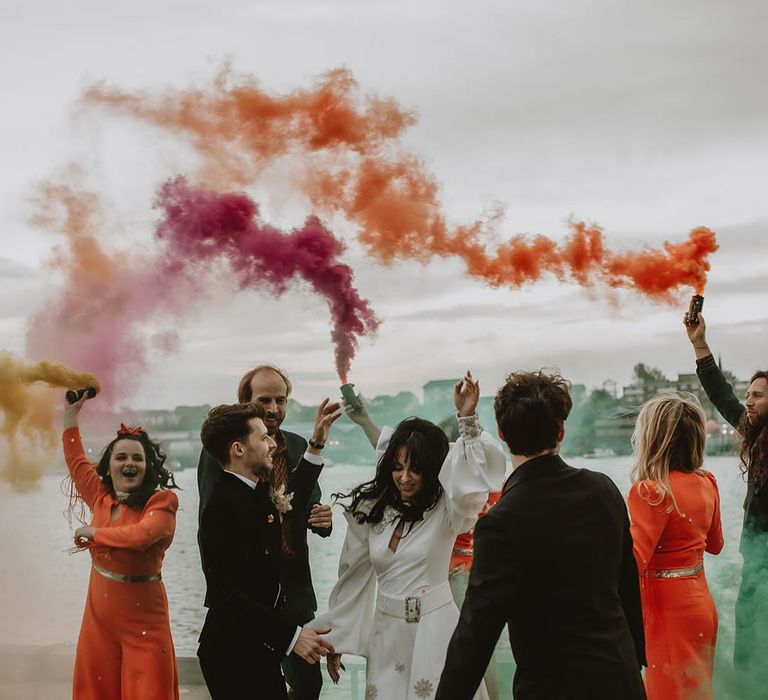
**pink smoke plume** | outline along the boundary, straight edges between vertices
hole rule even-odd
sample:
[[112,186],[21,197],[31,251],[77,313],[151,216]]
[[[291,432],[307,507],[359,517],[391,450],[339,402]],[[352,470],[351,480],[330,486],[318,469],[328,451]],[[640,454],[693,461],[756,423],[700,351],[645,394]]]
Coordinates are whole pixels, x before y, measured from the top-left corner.
[[203,188],[189,186],[183,177],[164,183],[156,203],[165,211],[156,232],[178,259],[208,264],[224,258],[232,268],[242,289],[249,288],[265,290],[277,295],[283,294],[291,282],[297,279],[304,280],[327,301],[332,317],[332,335],[338,374],[345,381],[358,345],[358,337],[374,332],[380,323],[366,301],[362,299],[353,285],[353,270],[338,260],[344,246],[313,216],[309,217],[302,228],[285,233],[258,220],[258,206],[244,194],[221,194]]
[[158,335],[166,345],[170,344],[168,336],[176,333],[162,325],[190,313],[192,306],[190,300],[200,299],[204,293],[193,271],[173,261],[160,250],[147,250],[145,246],[105,247],[104,232],[118,225],[106,215],[106,208],[99,196],[76,185],[79,174],[69,174],[70,184],[46,183],[38,189],[33,223],[65,235],[66,243],[57,248],[50,267],[64,273],[64,284],[60,292],[28,321],[26,343],[27,355],[32,358],[54,358],[71,366],[81,367],[99,377],[103,383],[103,398],[112,403],[126,392],[148,369],[147,354],[149,344],[157,345],[153,324],[161,326]]
[[179,351],[182,344],[178,328],[206,302],[209,291],[216,287],[216,263],[227,262],[235,273],[241,288],[255,288],[281,296],[293,279],[304,279],[328,302],[331,312],[338,373],[346,374],[357,347],[359,336],[376,331],[379,321],[352,284],[352,270],[337,260],[344,247],[316,218],[309,218],[303,228],[287,234],[256,221],[257,206],[244,195],[224,195],[189,187],[182,178],[168,183],[159,191],[158,204],[164,208],[165,217],[158,227],[153,245],[107,245],[105,231],[120,227],[106,215],[107,208],[98,195],[77,185],[78,174],[69,174],[70,185],[47,183],[38,190],[33,223],[64,234],[65,244],[57,248],[50,267],[64,273],[64,285],[57,295],[28,320],[26,354],[33,359],[52,358],[72,366],[81,367],[101,378],[104,400],[113,403],[128,392],[148,370],[150,348],[167,353]]

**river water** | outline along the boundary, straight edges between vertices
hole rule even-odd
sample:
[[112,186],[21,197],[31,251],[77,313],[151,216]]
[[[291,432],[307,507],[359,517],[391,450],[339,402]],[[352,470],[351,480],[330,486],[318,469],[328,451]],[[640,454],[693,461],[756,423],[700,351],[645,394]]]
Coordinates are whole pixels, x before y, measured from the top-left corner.
[[[0,549],[3,565],[0,569],[0,644],[71,644],[76,641],[87,585],[90,565],[87,553],[68,555],[72,533],[63,515],[67,502],[60,489],[62,475],[46,475],[37,490],[24,494],[15,493],[5,484],[0,484]],[[205,586],[199,562],[196,539],[197,519],[196,475],[194,469],[177,472],[180,506],[175,540],[166,557],[163,575],[169,598],[172,629],[178,656],[194,655],[198,636],[204,617],[203,601]],[[734,606],[740,575],[741,558],[738,551],[745,488],[734,456],[708,458],[706,466],[718,479],[726,545],[719,557],[706,557],[706,572],[719,612],[718,666],[726,667],[732,650]],[[335,580],[339,554],[345,534],[345,520],[335,510],[334,529],[329,539],[309,535],[313,576],[321,612],[325,608],[330,590]],[[372,466],[336,465],[323,470],[320,481],[326,503],[332,492],[346,489],[371,477]],[[625,494],[629,487],[630,457],[593,459],[572,459],[569,463],[607,473]],[[351,691],[349,674],[339,689],[326,682],[323,698],[346,698],[359,696]],[[507,644],[503,640],[497,653],[502,662],[512,660]],[[363,666],[352,664],[360,675]]]

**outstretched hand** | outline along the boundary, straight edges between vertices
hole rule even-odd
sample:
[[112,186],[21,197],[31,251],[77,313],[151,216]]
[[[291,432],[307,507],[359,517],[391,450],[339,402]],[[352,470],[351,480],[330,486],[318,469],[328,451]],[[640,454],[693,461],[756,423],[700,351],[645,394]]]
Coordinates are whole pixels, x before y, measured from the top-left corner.
[[64,401],[64,429],[70,428],[78,426],[78,415],[87,399],[87,394],[83,394],[75,403],[69,403],[65,396]]
[[473,379],[470,371],[468,370],[463,379],[459,380],[454,387],[454,403],[460,417],[466,417],[474,414],[478,405],[480,394],[479,382]]
[[332,404],[327,396],[321,403],[318,408],[315,416],[312,437],[313,442],[325,445],[332,425],[341,415],[339,402],[333,402]]
[[304,626],[301,631],[292,651],[310,664],[314,664],[325,656],[335,654],[335,650],[332,644],[322,636],[331,631],[330,628],[316,629]]

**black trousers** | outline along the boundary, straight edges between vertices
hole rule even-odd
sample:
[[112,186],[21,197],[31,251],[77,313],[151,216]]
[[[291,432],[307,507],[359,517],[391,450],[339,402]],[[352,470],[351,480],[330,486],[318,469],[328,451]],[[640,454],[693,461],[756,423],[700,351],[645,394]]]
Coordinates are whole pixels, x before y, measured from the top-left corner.
[[308,663],[294,653],[285,658],[281,664],[285,679],[290,687],[288,694],[289,700],[318,700],[321,691],[322,681],[321,665],[324,661],[313,664]]
[[205,681],[212,700],[284,700],[288,698],[284,679],[277,661],[254,667],[253,659],[236,654],[222,653],[218,650],[210,650],[200,647],[197,654]]
[[[315,664],[309,664],[300,657],[292,653],[283,659],[281,663],[282,669],[289,687],[288,696],[290,700],[319,700],[322,684],[321,661]],[[286,598],[290,595],[295,605],[286,604],[286,615],[299,621],[298,624],[303,625],[310,621],[314,618],[314,610],[303,606],[296,605],[296,600],[302,600],[306,605],[306,601],[300,596],[305,592],[287,591]]]

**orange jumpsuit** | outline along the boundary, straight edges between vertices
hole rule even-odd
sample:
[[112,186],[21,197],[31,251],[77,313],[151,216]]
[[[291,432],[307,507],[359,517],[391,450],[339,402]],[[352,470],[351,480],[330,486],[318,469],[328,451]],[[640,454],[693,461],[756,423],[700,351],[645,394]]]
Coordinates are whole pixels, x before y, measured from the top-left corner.
[[711,684],[718,622],[717,613],[703,570],[703,552],[718,554],[723,546],[718,487],[713,475],[670,471],[670,486],[678,508],[667,512],[671,502],[668,496],[660,505],[652,506],[660,493],[654,481],[634,483],[628,498],[634,547],[640,578],[648,667],[645,674],[645,684],[649,700],[700,700],[713,698]]
[[112,511],[119,503],[101,481],[93,466],[85,457],[78,428],[64,430],[63,439],[65,458],[75,486],[93,514],[91,524],[97,529],[90,550],[93,564],[77,648],[73,684],[73,699],[78,700],[163,700],[178,699],[179,695],[175,655],[171,636],[167,598],[162,581],[126,582],[107,577],[111,574],[143,577],[160,572],[164,554],[173,539],[178,499],[172,491],[164,490],[155,492],[141,511],[122,505],[116,521],[110,522]]
[[[450,578],[461,572],[467,572],[471,569],[473,553],[473,530],[464,533],[460,533],[457,537],[454,544],[449,567],[449,578]],[[490,492],[486,503],[483,509],[477,516],[481,517],[501,498],[501,491],[496,492]],[[460,608],[462,604],[457,601],[457,604]]]

